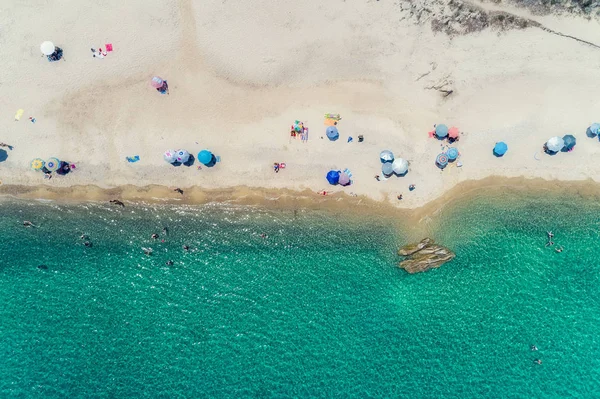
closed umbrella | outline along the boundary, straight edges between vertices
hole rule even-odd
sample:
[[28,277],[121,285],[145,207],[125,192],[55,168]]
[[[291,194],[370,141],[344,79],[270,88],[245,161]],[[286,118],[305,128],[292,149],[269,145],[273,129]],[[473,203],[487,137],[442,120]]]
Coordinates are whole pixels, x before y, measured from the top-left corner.
[[508,148],[506,143],[502,142],[497,142],[494,147],[493,152],[494,155],[498,157],[500,157],[504,155],[506,153]]
[[446,167],[448,163],[448,158],[446,154],[444,153],[440,153],[436,158],[436,164],[442,169]]
[[454,139],[458,138],[459,134],[459,129],[456,127],[451,127],[448,131],[448,137],[452,139]]
[[339,133],[337,127],[333,126],[329,126],[326,130],[326,136],[330,139],[328,140],[334,141],[338,139],[339,137]]
[[342,172],[341,174],[340,172],[338,183],[341,185],[345,186],[349,184],[350,184],[350,178],[348,174],[344,172]]
[[59,169],[61,162],[60,160],[54,157],[52,157],[47,160],[45,164],[46,169],[47,169],[51,172],[53,172]]
[[213,154],[209,151],[205,149],[206,150],[203,150],[198,153],[198,159],[201,163],[205,165],[209,165],[212,161],[213,157]]
[[587,129],[586,134],[590,137],[595,137],[600,134],[600,123],[594,123]]
[[30,165],[33,170],[40,170],[45,166],[45,162],[41,159],[40,158],[36,158],[31,161]]
[[447,126],[443,124],[438,124],[435,129],[435,133],[438,138],[443,138],[447,136],[449,130]]
[[408,165],[409,167],[408,161],[405,160],[401,158],[397,158],[393,160],[392,166],[393,172],[398,175],[403,175],[407,173],[408,171]]
[[387,162],[382,164],[382,172],[385,176],[389,176],[393,174],[393,168],[392,163]]
[[173,150],[166,150],[164,154],[164,160],[169,163],[173,163],[177,161],[177,157],[175,151]]
[[385,150],[380,153],[380,159],[382,163],[391,162],[394,160],[394,156],[392,152],[388,150]]
[[151,86],[154,88],[158,89],[162,87],[164,83],[163,79],[157,76],[156,76],[152,78],[151,82]]
[[335,185],[339,183],[340,175],[340,173],[341,172],[332,170],[328,172],[326,176],[327,181],[332,185]]
[[176,152],[176,158],[177,162],[184,163],[186,163],[189,159],[190,155],[189,152],[183,149],[181,149]]
[[52,55],[55,51],[55,46],[52,42],[48,41],[44,41],[40,46],[41,53],[47,56]]
[[572,135],[565,135],[564,137],[563,135],[564,146],[562,150],[566,152],[572,150],[576,144],[576,138]]
[[561,137],[555,136],[548,140],[546,144],[547,149],[551,152],[556,152],[561,151],[565,144],[564,141]]
[[457,159],[459,155],[457,148],[451,147],[446,152],[448,159],[451,162]]

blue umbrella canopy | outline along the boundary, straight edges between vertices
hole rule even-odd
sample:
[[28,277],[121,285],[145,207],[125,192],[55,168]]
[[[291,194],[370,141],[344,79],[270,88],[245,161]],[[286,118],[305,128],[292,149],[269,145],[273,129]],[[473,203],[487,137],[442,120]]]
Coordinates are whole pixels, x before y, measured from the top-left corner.
[[506,153],[508,148],[506,143],[502,142],[497,142],[494,147],[493,151],[494,155],[498,156],[498,157],[502,156]]
[[600,123],[594,123],[587,129],[586,134],[590,137],[594,137],[600,134]]
[[446,151],[449,161],[453,161],[457,159],[459,154],[458,150],[454,147],[451,147]]
[[448,134],[448,128],[446,125],[442,124],[438,124],[435,129],[435,133],[438,138],[443,138],[447,136]]
[[564,146],[562,150],[563,151],[570,151],[576,144],[576,138],[572,135],[565,135],[564,137],[563,135]]
[[389,176],[393,174],[393,167],[392,163],[387,162],[382,164],[382,172],[385,176]]
[[392,152],[388,150],[385,150],[380,153],[380,159],[382,163],[391,162],[393,162],[394,158],[394,156]]
[[198,153],[198,159],[202,164],[207,165],[211,163],[213,158],[213,154],[209,151],[207,150],[203,150]]
[[329,140],[334,141],[338,139],[339,137],[339,133],[337,127],[333,126],[329,126],[326,130],[326,134],[329,139]]
[[440,153],[436,158],[436,163],[438,166],[439,167],[443,169],[448,163],[448,157],[446,153]]
[[327,181],[332,185],[335,185],[339,183],[340,176],[340,172],[338,171],[332,170],[328,172],[326,176]]

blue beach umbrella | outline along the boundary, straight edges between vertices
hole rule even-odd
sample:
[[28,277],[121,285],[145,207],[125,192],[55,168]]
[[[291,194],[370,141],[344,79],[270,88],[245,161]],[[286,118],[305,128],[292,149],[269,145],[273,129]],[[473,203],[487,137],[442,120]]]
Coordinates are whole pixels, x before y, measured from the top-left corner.
[[446,125],[442,124],[438,124],[435,129],[435,133],[438,138],[443,138],[447,136],[448,134],[448,128]]
[[326,176],[327,181],[332,185],[335,185],[339,183],[340,175],[340,173],[341,172],[332,170],[328,172]]
[[500,157],[504,155],[507,151],[508,148],[506,143],[502,142],[497,142],[494,147],[493,152],[495,156]]
[[456,148],[452,147],[446,151],[446,152],[448,159],[451,162],[457,159],[459,154],[458,150]]
[[382,164],[382,172],[385,176],[389,176],[393,174],[393,164],[388,162]]
[[393,162],[394,158],[394,156],[392,152],[388,150],[385,150],[380,153],[380,159],[382,163],[391,162]]
[[446,167],[448,163],[448,157],[446,153],[440,153],[436,158],[436,165],[442,169]]
[[205,165],[209,165],[212,161],[213,157],[213,155],[210,151],[206,150],[203,150],[198,153],[198,161]]
[[576,138],[572,135],[565,135],[564,137],[563,135],[564,146],[562,150],[563,152],[567,152],[573,149],[576,144]]
[[329,139],[329,140],[334,141],[338,139],[339,137],[339,133],[337,127],[333,126],[329,126],[326,130],[326,134]]
[[586,133],[588,137],[597,137],[600,132],[600,123],[594,123],[587,129]]

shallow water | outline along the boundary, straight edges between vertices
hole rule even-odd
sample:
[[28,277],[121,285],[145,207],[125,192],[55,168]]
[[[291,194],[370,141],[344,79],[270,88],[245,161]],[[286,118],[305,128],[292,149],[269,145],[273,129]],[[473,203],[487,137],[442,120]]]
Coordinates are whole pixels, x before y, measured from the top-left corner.
[[[438,269],[412,276],[397,268],[396,250],[404,236],[389,220],[340,216],[313,211],[270,211],[254,207],[202,206],[129,206],[124,209],[95,204],[71,205],[16,202],[0,203],[0,356],[0,393],[2,397],[384,397],[600,397],[598,329],[600,322],[600,281],[596,248],[600,232],[599,205],[581,198],[523,198],[477,198],[445,210],[432,223],[435,238],[457,252],[456,260]],[[555,230],[555,241],[566,249],[560,254],[544,247],[546,229]],[[84,247],[80,234],[88,234],[93,247]],[[20,221],[32,220],[39,228],[23,228]],[[153,247],[153,256],[146,256],[140,248]],[[153,231],[161,235],[159,241],[149,238]],[[539,351],[531,352],[530,344],[538,345]]]

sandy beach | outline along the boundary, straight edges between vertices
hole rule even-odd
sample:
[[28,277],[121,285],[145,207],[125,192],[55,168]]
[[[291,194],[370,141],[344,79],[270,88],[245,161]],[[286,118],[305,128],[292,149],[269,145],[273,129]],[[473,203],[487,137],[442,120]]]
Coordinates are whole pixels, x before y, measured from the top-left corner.
[[[503,4],[463,3],[488,16],[501,11],[530,22],[525,29],[500,29],[494,25],[466,34],[459,20],[444,25],[447,31],[432,28],[448,11],[448,3],[436,2],[340,1],[325,5],[315,1],[288,4],[260,1],[234,4],[220,1],[131,1],[126,3],[109,0],[97,3],[64,1],[52,5],[44,1],[0,4],[3,19],[0,41],[4,54],[0,79],[0,141],[14,146],[0,166],[3,193],[20,192],[19,186],[41,186],[27,191],[43,197],[57,190],[77,198],[85,197],[83,185],[112,190],[121,186],[137,186],[149,196],[170,197],[172,188],[179,187],[205,200],[212,191],[265,193],[282,188],[303,196],[325,189],[414,209],[437,199],[460,183],[483,180],[488,184],[494,177],[596,182],[600,142],[585,135],[586,127],[600,119],[600,100],[596,83],[600,78],[600,25],[597,20],[573,15],[537,15]],[[442,171],[433,164],[444,143],[427,135],[439,122],[460,128],[460,168],[453,164]],[[163,160],[164,150],[181,148],[193,154],[207,148],[222,159],[214,168],[174,167]],[[378,182],[373,176],[381,174],[380,151],[388,149],[411,163],[408,175]],[[43,174],[30,169],[31,159],[55,157],[75,163],[78,168],[69,175],[44,179]],[[542,144],[551,137],[573,134],[578,140],[574,151],[551,156],[542,153]],[[327,170],[350,168],[355,182],[349,187],[329,186],[325,178]],[[324,113],[340,113],[340,139],[332,143],[325,137]],[[40,52],[40,43],[49,39],[64,50],[64,61],[50,63]],[[309,141],[290,138],[290,124],[299,119],[309,128]],[[148,84],[155,74],[169,81],[170,95],[160,95]],[[103,47],[110,42],[115,50],[102,59],[94,58],[89,49]],[[508,143],[506,156],[497,159],[491,151],[498,140]],[[275,174],[272,162],[285,162],[288,167]],[[16,110],[25,110],[20,122],[13,120]],[[447,98],[434,87],[454,90]],[[128,163],[125,157],[139,155],[140,162]],[[168,190],[142,189],[148,186],[167,186]],[[415,184],[417,189],[409,193],[408,184]]]

